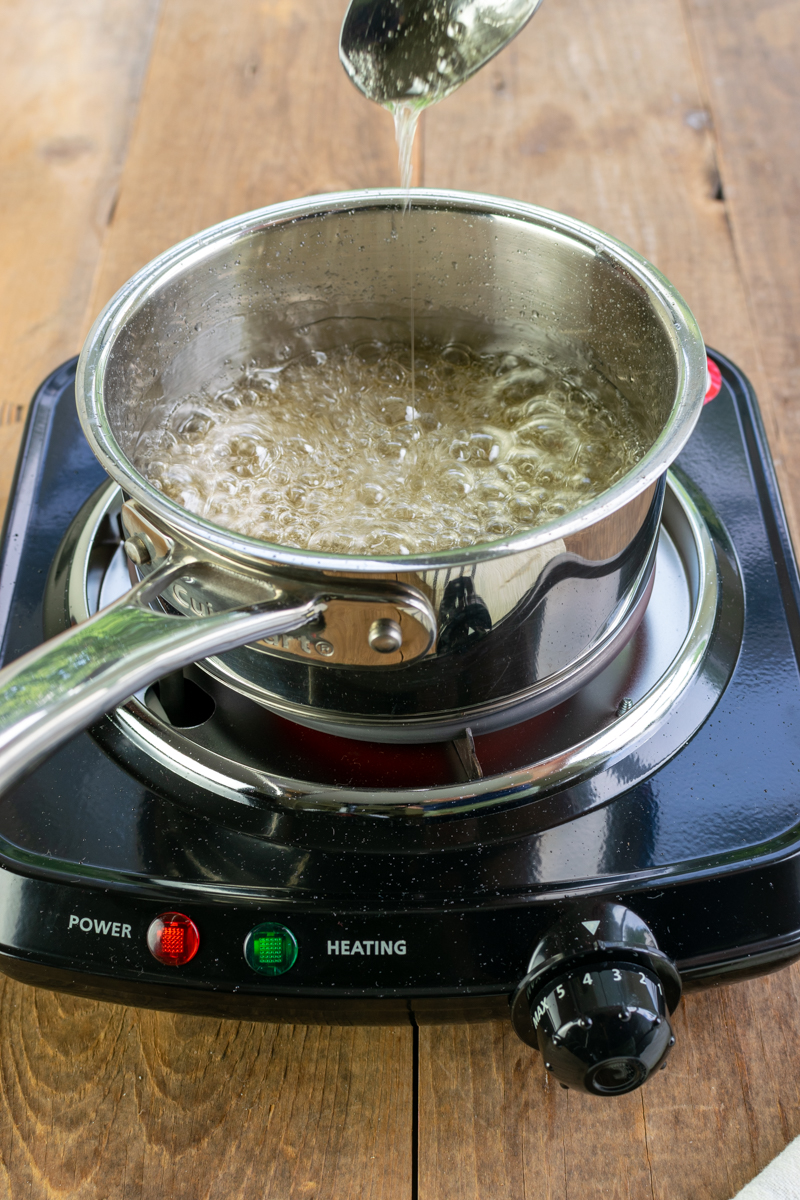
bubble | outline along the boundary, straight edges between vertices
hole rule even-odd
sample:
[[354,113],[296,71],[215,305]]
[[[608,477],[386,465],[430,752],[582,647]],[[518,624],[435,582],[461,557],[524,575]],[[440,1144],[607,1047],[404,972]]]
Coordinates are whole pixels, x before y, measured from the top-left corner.
[[500,356],[495,367],[495,374],[499,376],[507,373],[520,367],[521,361],[517,355],[509,354],[505,354]]
[[361,502],[369,506],[379,506],[385,496],[385,492],[379,483],[365,483],[361,489],[360,498]]
[[472,359],[472,355],[469,347],[455,343],[453,343],[444,348],[441,353],[440,357],[443,362],[451,366],[460,367],[468,365]]
[[495,385],[494,392],[495,398],[505,404],[518,404],[542,393],[552,378],[543,367],[523,367],[512,370],[501,376],[500,381]]
[[370,363],[377,362],[385,356],[385,348],[379,341],[369,341],[357,344],[354,348],[354,354],[361,362]]
[[457,498],[459,499],[469,494],[474,485],[471,476],[466,470],[451,469],[445,470],[442,480],[443,489],[445,497]]
[[486,524],[485,529],[485,533],[493,539],[501,538],[510,536],[517,531],[515,524],[512,521],[498,517],[492,517]]
[[207,414],[194,412],[178,426],[178,434],[185,440],[198,441],[202,439],[208,432],[214,422],[212,417]]
[[584,505],[628,471],[648,448],[645,433],[635,408],[600,374],[573,364],[563,371],[523,354],[479,354],[462,344],[417,343],[413,386],[409,346],[366,341],[354,346],[311,352],[276,365],[249,364],[238,383],[213,396],[199,395],[167,399],[171,414],[164,426],[143,430],[133,462],[165,494],[220,525],[278,544],[343,554],[399,555],[429,553],[508,537]]
[[508,512],[514,523],[516,528],[520,526],[531,526],[535,524],[539,515],[540,510],[540,506],[513,496],[510,500],[508,506]]

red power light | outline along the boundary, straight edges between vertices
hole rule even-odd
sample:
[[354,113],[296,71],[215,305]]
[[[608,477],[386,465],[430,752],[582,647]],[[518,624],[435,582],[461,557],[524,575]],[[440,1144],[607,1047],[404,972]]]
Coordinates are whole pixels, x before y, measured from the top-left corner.
[[190,961],[198,951],[200,938],[197,927],[188,916],[175,912],[168,912],[160,915],[151,922],[147,934],[147,942],[149,950],[158,961],[166,965],[180,966]]
[[704,404],[708,403],[718,395],[721,389],[722,383],[722,378],[720,369],[716,363],[707,357],[708,381],[708,388],[704,400]]

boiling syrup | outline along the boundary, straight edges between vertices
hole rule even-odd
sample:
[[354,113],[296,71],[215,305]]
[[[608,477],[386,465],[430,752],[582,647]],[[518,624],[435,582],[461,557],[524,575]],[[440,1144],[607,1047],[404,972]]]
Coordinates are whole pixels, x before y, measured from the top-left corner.
[[515,355],[476,355],[466,347],[417,344],[415,387],[409,346],[373,342],[311,354],[278,367],[250,368],[238,384],[210,397],[190,396],[176,403],[165,423],[141,436],[133,460],[154,486],[192,512],[241,533],[286,546],[345,554],[396,555],[423,554],[503,538],[559,517],[590,501],[632,468],[648,447],[633,407],[610,382],[589,368],[565,369]]

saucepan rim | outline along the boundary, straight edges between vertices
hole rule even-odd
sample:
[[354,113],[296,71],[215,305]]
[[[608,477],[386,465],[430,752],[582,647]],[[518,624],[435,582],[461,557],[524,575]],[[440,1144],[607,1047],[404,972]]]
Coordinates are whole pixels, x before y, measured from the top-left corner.
[[81,423],[95,456],[126,493],[184,539],[205,544],[225,556],[232,556],[257,564],[280,564],[299,569],[357,572],[404,573],[447,568],[453,569],[529,551],[581,531],[623,507],[663,475],[688,439],[701,410],[706,388],[706,351],[697,322],[677,289],[649,262],[625,244],[586,223],[542,207],[488,195],[439,189],[413,189],[413,206],[500,217],[542,226],[620,264],[646,293],[673,345],[677,370],[676,398],[664,427],[647,454],[622,479],[588,503],[550,522],[505,538],[432,553],[409,555],[348,555],[299,549],[240,534],[190,512],[155,488],[134,467],[114,436],[104,402],[104,382],[112,350],[124,327],[160,286],[260,230],[362,209],[401,209],[408,195],[400,188],[321,194],[261,208],[217,224],[173,246],[143,267],[115,294],[94,323],[80,355],[76,379],[76,402]]

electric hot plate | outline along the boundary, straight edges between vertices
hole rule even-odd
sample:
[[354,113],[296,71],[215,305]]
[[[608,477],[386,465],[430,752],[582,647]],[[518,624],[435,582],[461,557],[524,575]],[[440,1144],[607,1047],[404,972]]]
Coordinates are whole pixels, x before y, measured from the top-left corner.
[[[0,803],[0,970],[25,982],[113,1001],[195,1013],[274,1021],[411,1024],[507,1017],[563,1083],[603,1095],[630,1091],[661,1065],[672,1041],[668,1015],[684,990],[769,971],[800,957],[800,679],[800,584],[755,396],[734,364],[713,353],[723,381],[670,475],[653,595],[636,635],[600,676],[556,709],[503,731],[429,746],[376,745],[325,735],[269,712],[199,664],[154,686],[67,744]],[[112,599],[130,586],[118,519],[121,497],[90,453],[74,413],[74,360],[45,380],[31,408],[0,560],[0,625],[5,663]]]

